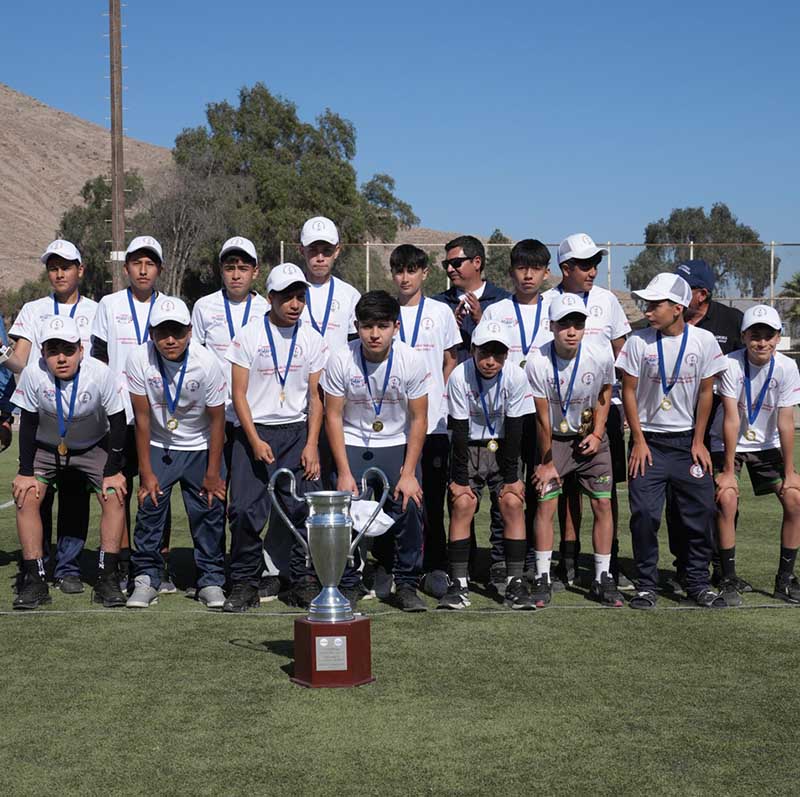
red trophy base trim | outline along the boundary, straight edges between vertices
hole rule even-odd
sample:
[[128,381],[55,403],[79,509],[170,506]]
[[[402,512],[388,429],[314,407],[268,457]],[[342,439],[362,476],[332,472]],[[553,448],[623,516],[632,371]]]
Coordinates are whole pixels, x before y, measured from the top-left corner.
[[374,682],[371,670],[371,653],[370,620],[363,616],[350,621],[331,623],[312,621],[305,618],[295,620],[294,627],[295,660],[293,675],[290,680],[299,685],[310,688],[329,687],[351,687]]

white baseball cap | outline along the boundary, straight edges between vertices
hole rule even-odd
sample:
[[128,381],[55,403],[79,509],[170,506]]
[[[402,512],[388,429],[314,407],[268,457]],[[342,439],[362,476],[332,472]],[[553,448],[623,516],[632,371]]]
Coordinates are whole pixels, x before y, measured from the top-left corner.
[[136,236],[130,243],[127,248],[125,253],[126,257],[132,253],[139,250],[146,250],[157,255],[158,262],[163,263],[163,257],[162,248],[159,242],[151,236]]
[[80,334],[77,324],[74,319],[67,316],[58,316],[54,315],[46,318],[42,323],[40,329],[40,339],[41,343],[51,340],[58,340],[72,343],[80,342]]
[[308,219],[303,226],[300,237],[301,244],[305,247],[317,241],[324,241],[333,245],[339,245],[339,235],[336,226],[329,218],[318,216]]
[[472,334],[471,341],[472,345],[481,346],[490,342],[498,342],[510,349],[510,341],[504,324],[498,321],[482,319],[476,327]]
[[566,292],[561,294],[557,294],[551,301],[549,307],[549,317],[551,321],[558,321],[568,315],[575,314],[579,314],[585,317],[588,316],[588,311],[580,295]]
[[292,285],[299,283],[309,287],[309,284],[302,270],[296,265],[292,263],[284,263],[274,266],[269,273],[267,281],[267,293],[284,291]]
[[248,239],[240,236],[236,236],[227,240],[223,245],[219,254],[220,261],[228,252],[240,250],[244,252],[258,264],[258,258],[254,244]]
[[651,279],[646,288],[631,292],[634,297],[647,301],[655,301],[668,300],[687,308],[692,300],[692,292],[688,283],[684,278],[673,273],[661,272]]
[[570,235],[561,242],[558,249],[558,265],[572,258],[581,259],[587,259],[593,257],[599,253],[607,255],[609,250],[597,246],[594,241],[588,234],[582,233],[578,233]]
[[41,262],[46,265],[49,257],[52,255],[57,255],[69,261],[76,261],[80,264],[82,262],[80,253],[76,246],[67,240],[61,239],[56,239],[48,245],[45,251],[40,258]]
[[744,314],[741,329],[742,332],[757,324],[764,324],[778,331],[782,330],[782,322],[778,313],[775,308],[767,305],[757,305],[747,309]]
[[154,327],[166,322],[171,321],[186,326],[190,325],[191,321],[191,317],[187,306],[181,299],[177,297],[161,295],[156,299],[150,315],[150,326]]

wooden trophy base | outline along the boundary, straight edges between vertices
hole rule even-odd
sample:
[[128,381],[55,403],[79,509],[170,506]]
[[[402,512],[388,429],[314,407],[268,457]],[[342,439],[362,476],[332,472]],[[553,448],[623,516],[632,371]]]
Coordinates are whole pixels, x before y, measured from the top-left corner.
[[333,623],[313,621],[304,618],[295,620],[294,627],[295,662],[291,681],[299,685],[312,688],[327,687],[349,687],[363,685],[374,681],[371,671],[371,654],[370,621],[367,617],[359,617],[353,620]]

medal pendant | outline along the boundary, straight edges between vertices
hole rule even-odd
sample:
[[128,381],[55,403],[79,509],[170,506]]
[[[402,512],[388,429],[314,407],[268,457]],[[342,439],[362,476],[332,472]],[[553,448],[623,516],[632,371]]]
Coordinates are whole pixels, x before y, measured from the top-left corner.
[[499,444],[497,440],[491,439],[486,446],[488,450],[493,453],[497,452],[499,448]]
[[559,425],[559,431],[563,434],[565,434],[569,432],[569,425],[566,419],[562,419],[562,420]]
[[668,397],[664,397],[660,404],[661,409],[667,411],[672,408],[672,403]]
[[285,392],[282,390],[279,395],[279,399],[282,405],[285,401],[285,397],[286,399]]
[[522,359],[519,364],[520,364],[520,367],[524,369],[526,365],[526,359]]
[[170,417],[166,423],[166,428],[171,431],[175,431],[179,425],[179,421],[174,417]]
[[383,430],[384,426],[383,422],[381,420],[377,419],[372,423],[372,428],[375,432],[379,432]]
[[745,439],[751,442],[755,441],[757,436],[755,430],[749,427],[744,434]]
[[66,456],[69,452],[69,450],[63,438],[58,445],[57,448],[58,453],[62,456]]

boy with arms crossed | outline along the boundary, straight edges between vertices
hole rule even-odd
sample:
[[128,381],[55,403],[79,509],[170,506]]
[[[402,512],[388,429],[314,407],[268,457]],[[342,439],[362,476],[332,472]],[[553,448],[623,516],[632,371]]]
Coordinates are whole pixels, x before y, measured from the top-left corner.
[[578,295],[566,293],[553,298],[549,308],[550,327],[554,339],[533,353],[526,366],[526,374],[531,385],[537,412],[541,464],[536,469],[534,479],[540,496],[536,514],[536,578],[533,595],[537,608],[547,605],[551,601],[550,566],[553,543],[553,521],[563,478],[574,472],[582,491],[589,495],[594,518],[593,535],[595,573],[591,588],[591,596],[605,605],[621,607],[624,601],[610,573],[613,526],[610,501],[611,494],[612,468],[607,436],[605,431],[614,379],[614,364],[610,349],[604,345],[598,347],[584,338],[587,311]]
[[173,486],[179,482],[194,544],[194,561],[198,572],[197,599],[209,608],[221,608],[224,602],[224,529],[225,473],[222,457],[224,434],[224,407],[227,395],[227,385],[215,355],[191,339],[190,313],[181,299],[162,295],[156,300],[150,317],[149,340],[131,353],[125,366],[134,413],[140,482],[134,537],[136,549],[133,554],[134,590],[127,602],[128,608],[146,608],[157,601],[162,574],[161,543]]
[[651,327],[636,332],[626,341],[615,364],[623,373],[623,404],[631,431],[629,470],[630,523],[634,557],[639,575],[638,590],[629,604],[634,609],[655,609],[658,577],[658,532],[668,484],[681,512],[688,596],[702,607],[724,607],[724,603],[710,587],[708,570],[712,551],[710,524],[715,508],[710,455],[703,442],[711,410],[714,378],[725,370],[724,357],[713,334],[685,323],[683,312],[691,300],[691,289],[684,279],[674,274],[660,273],[644,288],[631,294],[647,303],[645,313]]
[[718,392],[722,402],[722,411],[718,411],[711,432],[712,458],[717,475],[717,531],[722,574],[720,593],[728,607],[742,604],[740,593],[746,583],[737,577],[735,563],[736,516],[738,508],[738,475],[746,462],[755,495],[775,493],[783,507],[779,568],[775,580],[774,596],[791,603],[800,603],[800,584],[793,572],[800,540],[800,478],[794,469],[794,406],[800,402],[800,374],[796,363],[776,350],[783,324],[776,310],[766,304],[748,308],[744,316],[741,329],[745,348],[727,355],[727,369],[718,380]]
[[119,548],[124,525],[125,479],[121,472],[126,420],[121,390],[113,373],[103,364],[90,358],[84,359],[78,326],[71,317],[50,316],[37,332],[43,359],[25,368],[14,396],[14,402],[21,410],[19,473],[13,482],[13,494],[17,509],[17,524],[23,559],[23,580],[13,604],[13,609],[32,609],[51,600],[44,576],[42,527],[40,508],[48,484],[61,481],[63,473],[73,470],[83,475],[97,492],[101,507],[99,575],[92,600],[108,607],[124,606],[125,599],[119,588],[118,564]]
[[526,549],[524,514],[524,486],[519,477],[519,460],[524,416],[531,401],[529,386],[521,368],[506,362],[510,341],[502,322],[482,320],[472,334],[472,356],[453,371],[448,382],[449,423],[452,430],[451,479],[449,487],[450,507],[449,562],[451,585],[437,607],[444,609],[461,609],[469,606],[468,573],[470,546],[470,526],[479,506],[480,495],[485,485],[496,495],[502,518],[507,578],[504,604],[513,609],[535,609],[523,575]]
[[[428,396],[430,379],[424,358],[407,344],[393,338],[399,330],[400,304],[385,291],[372,291],[363,295],[356,306],[358,339],[332,354],[321,382],[325,395],[325,424],[337,474],[336,489],[356,493],[363,473],[370,467],[378,467],[385,473],[391,489],[383,509],[395,522],[385,535],[394,541],[394,562],[392,568],[395,585],[395,602],[403,611],[425,611],[427,607],[416,591],[422,556],[422,492],[418,479],[419,464],[428,425]],[[342,579],[344,591],[356,587],[358,574],[349,564]],[[382,487],[373,487],[375,500],[380,497]]]

